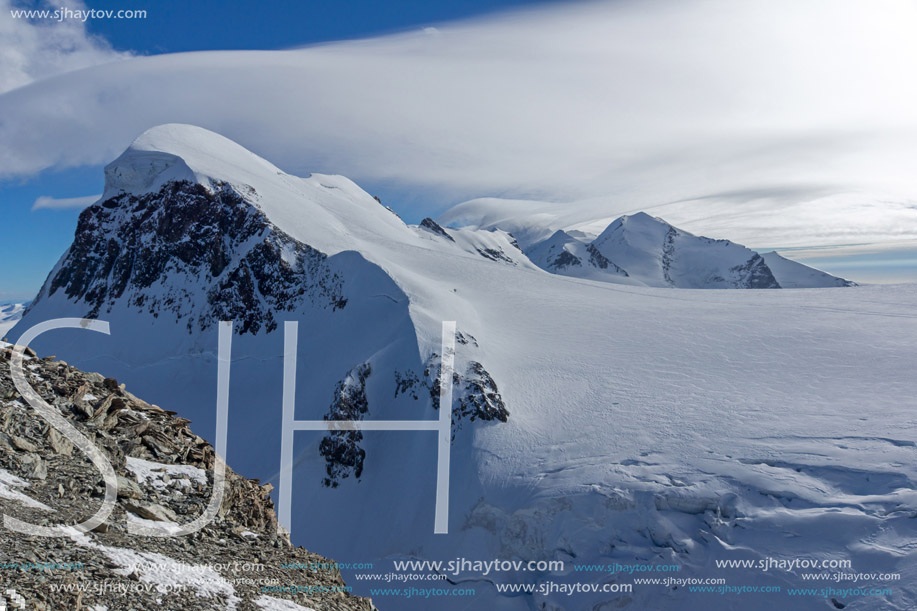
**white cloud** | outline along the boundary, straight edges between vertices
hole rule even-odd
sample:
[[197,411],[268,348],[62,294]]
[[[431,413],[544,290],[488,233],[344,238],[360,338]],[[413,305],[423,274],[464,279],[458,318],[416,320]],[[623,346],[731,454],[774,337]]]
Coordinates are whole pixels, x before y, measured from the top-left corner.
[[917,175],[911,167],[917,151],[917,6],[908,0],[775,0],[771,2],[735,2],[728,0],[632,1],[548,5],[523,12],[439,27],[435,37],[424,32],[296,50],[269,52],[211,52],[134,58],[48,79],[0,96],[0,177],[29,175],[46,168],[109,162],[147,127],[166,122],[191,123],[223,133],[291,172],[334,172],[419,194],[418,201],[447,203],[464,198],[500,194],[568,201],[602,196],[628,209],[721,194],[783,189],[790,204],[795,192],[827,193],[856,190],[917,194]]
[[100,194],[88,196],[71,198],[56,198],[48,196],[39,196],[33,204],[32,210],[45,209],[61,209],[84,208],[99,200],[101,196]]
[[40,79],[71,71],[128,57],[128,54],[115,52],[105,40],[88,34],[84,22],[79,19],[32,18],[14,17],[13,11],[34,9],[53,11],[62,9],[85,10],[85,5],[78,0],[46,2],[13,2],[9,0],[0,0],[0,93],[26,85]]

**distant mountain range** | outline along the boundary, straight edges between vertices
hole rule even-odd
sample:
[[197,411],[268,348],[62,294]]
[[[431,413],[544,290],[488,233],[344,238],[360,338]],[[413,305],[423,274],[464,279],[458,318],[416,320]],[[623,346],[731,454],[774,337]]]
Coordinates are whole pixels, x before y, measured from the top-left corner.
[[[473,202],[457,206],[443,215],[442,222],[480,230],[504,230],[518,237],[528,258],[539,267],[552,273],[614,283],[654,287],[709,289],[758,289],[846,287],[854,283],[787,259],[774,252],[761,254],[728,240],[699,237],[675,227],[665,221],[642,212],[618,217],[597,235],[570,227],[558,228],[552,226],[559,215],[534,215],[527,217],[504,217],[492,214],[486,203],[493,200],[481,200],[484,204]],[[596,223],[577,223],[588,226]]]

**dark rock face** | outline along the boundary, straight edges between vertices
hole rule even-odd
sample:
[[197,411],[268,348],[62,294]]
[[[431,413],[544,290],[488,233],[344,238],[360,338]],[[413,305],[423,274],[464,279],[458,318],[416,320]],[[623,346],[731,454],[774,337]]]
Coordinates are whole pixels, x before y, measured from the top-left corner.
[[[46,611],[104,606],[110,609],[143,608],[213,610],[262,608],[255,601],[266,597],[285,599],[305,607],[331,611],[374,611],[370,601],[349,595],[338,570],[302,570],[309,566],[333,566],[331,561],[291,545],[287,533],[279,526],[270,497],[271,486],[241,477],[227,467],[223,501],[215,520],[198,532],[186,536],[158,538],[133,535],[127,531],[127,522],[138,519],[185,524],[202,514],[210,498],[213,481],[214,449],[189,429],[189,421],[135,397],[113,379],[75,369],[51,358],[27,360],[27,378],[38,393],[107,456],[118,477],[118,499],[111,517],[94,531],[74,538],[33,537],[5,530],[0,539],[0,559],[21,568],[5,570],[6,588],[14,588],[27,602],[27,608]],[[42,526],[72,525],[93,515],[105,494],[101,476],[86,456],[36,414],[17,391],[10,376],[10,349],[1,349],[0,358],[0,486],[15,494],[0,494],[0,513]],[[153,588],[118,591],[148,579],[151,571],[168,571],[169,581],[180,584],[193,577],[195,583],[163,593]],[[262,586],[283,585],[315,586],[312,591],[262,590]],[[71,569],[40,569],[36,565],[78,567]]]
[[[508,422],[509,413],[492,377],[479,362],[470,361],[463,376],[453,371],[452,439],[454,440],[457,431],[461,430],[465,421],[475,422],[475,420]],[[431,401],[434,409],[440,409],[440,367],[437,363],[435,368],[437,373],[431,384],[429,384]],[[423,373],[428,379],[431,367]]]
[[[705,279],[706,283],[710,285],[725,283],[729,288],[746,289],[777,289],[781,288],[764,259],[757,253],[753,253],[750,259],[743,264],[729,268],[729,277],[725,278],[719,275],[715,275]],[[671,286],[675,286],[675,282],[669,274],[676,257],[675,246],[675,239],[678,234],[678,230],[671,226],[666,234],[663,246],[662,265],[665,280]],[[703,237],[699,239],[712,247],[719,245],[723,246],[733,244],[727,240],[719,240]]]
[[494,261],[500,261],[514,265],[515,263],[502,249],[484,248],[476,248],[476,251],[484,258]]
[[[182,181],[166,184],[158,193],[139,196],[123,194],[87,208],[80,217],[73,244],[47,284],[47,296],[42,292],[36,301],[62,290],[73,301],[82,301],[87,307],[86,317],[94,318],[110,310],[119,301],[157,317],[168,313],[187,322],[189,332],[207,327],[219,320],[239,320],[241,333],[274,330],[277,313],[298,308],[305,300],[319,307],[338,309],[346,306],[342,279],[328,266],[325,254],[298,242],[271,224],[259,210],[226,184],[212,193],[200,185]],[[203,287],[205,297],[196,293]]]
[[744,265],[734,266],[729,270],[737,276],[736,284],[743,288],[772,289],[777,289],[781,288],[769,267],[761,256],[756,252]]
[[628,273],[617,265],[612,262],[600,252],[596,246],[590,243],[586,248],[590,255],[590,263],[594,266],[600,269],[607,269],[611,268],[615,272],[624,276],[628,276]]
[[664,239],[662,250],[662,266],[665,282],[673,287],[675,283],[670,274],[671,268],[675,258],[675,250],[674,241],[678,231],[673,227],[669,227]]
[[[319,451],[326,461],[326,476],[322,482],[325,487],[337,487],[341,480],[353,475],[357,479],[361,478],[366,452],[359,446],[364,437],[362,431],[336,431],[323,438],[320,444]],[[339,382],[335,391],[335,398],[330,408],[329,414],[325,415],[324,420],[362,420],[369,409],[369,405],[366,393],[366,380],[372,372],[370,364],[362,364],[349,373],[343,380]]]
[[456,336],[456,341],[461,345],[472,345],[477,348],[479,345],[476,338],[472,335],[461,331],[457,331]]
[[459,396],[459,407],[453,411],[453,426],[460,425],[461,421],[466,419],[473,422],[477,419],[488,421],[497,420],[501,422],[507,422],[509,413],[493,378],[479,362],[471,361],[465,375],[462,380],[464,386]]
[[[479,362],[470,361],[463,375],[453,371],[453,433],[460,428],[463,420],[473,421],[478,420],[488,421],[497,420],[504,422],[508,420],[509,413],[492,377]],[[424,375],[427,380],[433,408],[437,410],[440,408],[440,365],[436,363],[425,370]],[[430,375],[434,369],[436,373],[434,378]],[[434,355],[434,359],[438,361],[438,355]]]
[[428,230],[449,240],[450,241],[454,242],[454,239],[435,221],[428,217],[422,220],[420,224],[421,227]]
[[[263,327],[268,333],[277,328],[274,312],[291,311],[304,300],[336,310],[346,307],[347,299],[342,296],[342,279],[327,268],[324,254],[277,232],[256,245],[207,295],[209,311],[198,318],[202,329],[215,320],[235,320],[241,322],[240,333],[250,332],[256,333]],[[287,263],[283,253],[292,261]]]
[[427,388],[424,384],[413,371],[400,372],[396,370],[394,373],[395,381],[395,390],[394,397],[396,398],[400,395],[409,395],[414,401],[419,400],[418,391],[419,388]]
[[[493,378],[480,363],[471,360],[464,375],[453,372],[453,410],[452,417],[453,441],[456,431],[461,429],[464,421],[507,421],[509,413]],[[358,481],[362,473],[366,453],[361,446],[363,435],[361,431],[336,431],[323,438],[319,450],[326,462],[326,476],[322,482],[324,486],[335,488],[352,474]],[[335,394],[335,398],[324,420],[362,420],[369,411],[369,402],[365,391],[366,380],[373,371],[368,363],[355,368],[338,384]],[[422,377],[410,370],[394,372],[395,390],[394,397],[405,395],[416,401],[428,400],[435,411],[440,407],[440,374],[439,355],[434,354]],[[468,334],[458,333],[462,344],[477,344],[476,340]]]
[[[523,253],[524,252],[522,248],[515,237],[511,234],[513,233],[508,233],[507,235],[510,240],[510,244],[517,250],[521,253]],[[492,230],[495,231],[497,230]]]
[[562,250],[562,252],[551,260],[548,266],[550,269],[559,270],[574,266],[581,266],[582,264],[581,260],[567,250]]
[[[509,414],[495,381],[480,362],[470,361],[463,375],[453,371],[453,433],[461,428],[463,420],[473,421],[478,420],[507,422]],[[429,365],[425,368],[422,378],[410,371],[402,373],[396,372],[396,397],[400,394],[408,394],[416,400],[425,395],[429,396],[432,407],[437,411],[440,407],[440,386],[441,368],[438,354],[434,354]],[[417,393],[421,389],[426,392]]]

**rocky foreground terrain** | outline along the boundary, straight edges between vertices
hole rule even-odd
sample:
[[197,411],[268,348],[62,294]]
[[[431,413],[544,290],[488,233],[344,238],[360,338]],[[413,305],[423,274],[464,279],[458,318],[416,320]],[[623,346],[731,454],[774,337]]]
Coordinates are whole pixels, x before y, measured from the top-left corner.
[[118,475],[118,503],[108,520],[89,534],[66,528],[91,516],[100,507],[106,491],[101,474],[84,455],[37,414],[16,389],[11,376],[11,348],[0,343],[0,512],[43,527],[61,525],[62,537],[27,536],[2,527],[0,534],[0,584],[12,608],[22,599],[28,609],[55,611],[62,609],[106,611],[159,608],[180,610],[257,609],[336,611],[374,611],[371,601],[349,595],[334,562],[290,544],[288,534],[279,526],[269,494],[272,487],[240,476],[227,467],[225,496],[216,519],[200,531],[186,536],[146,537],[128,533],[127,523],[181,525],[202,514],[210,498],[215,450],[188,428],[189,421],[134,396],[114,379],[81,371],[53,358],[27,357],[24,370],[36,391],[107,455]]

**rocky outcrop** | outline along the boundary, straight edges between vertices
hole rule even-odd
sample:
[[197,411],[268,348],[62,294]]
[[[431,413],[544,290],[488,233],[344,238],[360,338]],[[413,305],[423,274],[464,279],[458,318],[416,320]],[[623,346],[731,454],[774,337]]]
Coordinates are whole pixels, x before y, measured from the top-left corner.
[[483,257],[492,261],[508,263],[516,266],[516,264],[513,259],[506,255],[502,249],[498,248],[476,248],[476,251]]
[[[470,361],[463,373],[453,372],[453,412],[452,417],[453,439],[464,421],[495,421],[506,422],[509,417],[509,412],[494,380],[480,362]],[[396,397],[400,394],[407,394],[417,401],[428,396],[434,410],[440,409],[440,373],[441,369],[439,355],[434,353],[429,364],[425,369],[422,378],[411,371],[403,372],[396,372]],[[477,343],[474,338],[459,332],[460,343]]]
[[[452,418],[453,440],[465,421],[507,421],[509,414],[496,383],[480,362],[470,361],[464,374],[453,372],[453,411]],[[326,475],[322,480],[323,486],[335,488],[352,475],[357,481],[362,475],[366,453],[362,447],[363,435],[361,431],[333,431],[320,442],[319,451],[326,462]],[[366,382],[373,370],[367,362],[355,368],[337,385],[333,401],[324,420],[362,420],[371,408],[366,392]],[[401,395],[410,397],[414,401],[428,401],[435,411],[440,408],[440,373],[439,354],[434,354],[421,377],[412,371],[395,371],[395,398]],[[460,344],[477,346],[477,340],[469,334],[458,332],[456,337]]]
[[214,449],[188,427],[189,421],[134,396],[113,379],[75,369],[52,358],[27,358],[25,372],[34,389],[107,456],[118,476],[118,500],[113,514],[93,532],[83,534],[65,527],[89,518],[101,504],[106,490],[100,473],[70,440],[48,425],[18,393],[10,376],[10,348],[0,349],[0,512],[43,527],[60,525],[66,538],[27,536],[6,529],[0,539],[0,555],[5,583],[26,600],[28,610],[160,608],[198,610],[221,609],[314,609],[318,611],[373,611],[371,601],[349,595],[337,569],[306,570],[302,567],[334,567],[332,562],[293,545],[278,523],[269,494],[272,488],[227,470],[225,494],[216,518],[201,530],[187,536],[149,537],[128,533],[127,523],[167,526],[186,524],[202,514],[210,498],[213,483]]
[[590,263],[595,267],[604,270],[609,269],[609,268],[617,274],[627,277],[629,274],[618,266],[609,260],[596,248],[594,244],[589,244],[587,247],[587,251],[590,256]]
[[[363,439],[363,431],[334,431],[322,439],[318,450],[326,462],[326,476],[322,482],[325,487],[337,487],[341,480],[353,475],[358,480],[362,474],[366,453],[359,444]],[[329,420],[349,421],[362,420],[369,409],[369,405],[366,393],[366,380],[372,372],[371,366],[367,363],[354,368],[336,387],[334,401],[324,419]]]
[[459,425],[464,419],[473,422],[477,420],[506,422],[509,414],[495,381],[486,369],[479,362],[471,361],[468,366],[466,373],[460,380],[462,387],[458,399],[459,405],[453,413],[453,420],[454,426]]
[[564,250],[552,259],[548,266],[550,269],[559,270],[572,266],[581,266],[582,262],[580,258],[577,257],[568,251]]
[[456,241],[437,223],[431,218],[427,217],[422,220],[419,227],[423,228],[452,242]]
[[[118,304],[158,317],[166,314],[185,322],[189,333],[206,328],[220,320],[237,320],[240,334],[275,330],[279,313],[297,310],[305,303],[334,310],[346,307],[341,278],[328,266],[326,255],[293,239],[268,221],[264,214],[228,185],[220,185],[211,192],[200,184],[174,180],[155,192],[142,195],[123,193],[92,206],[81,212],[73,244],[50,276],[36,303],[61,291],[71,300],[86,305],[85,317],[96,318]],[[244,197],[258,199],[253,189]]]
[[767,265],[764,259],[756,252],[746,263],[732,267],[729,271],[739,280],[736,280],[737,284],[746,288],[759,289],[781,288],[774,275]]

